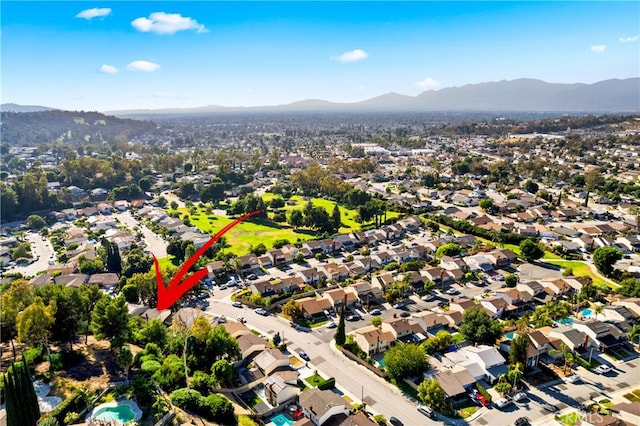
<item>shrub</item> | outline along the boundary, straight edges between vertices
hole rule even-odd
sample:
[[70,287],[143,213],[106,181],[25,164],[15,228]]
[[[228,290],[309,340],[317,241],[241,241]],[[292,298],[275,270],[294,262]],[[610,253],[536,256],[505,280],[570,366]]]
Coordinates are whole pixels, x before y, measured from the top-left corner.
[[62,355],[58,353],[54,353],[56,354],[51,354],[49,358],[50,362],[49,372],[50,371],[59,371],[63,368],[63,364]]
[[334,388],[335,386],[335,378],[331,377],[318,385],[317,388],[320,390],[329,390]]
[[42,361],[43,347],[39,346],[27,350],[23,352],[23,358],[29,366],[33,366],[41,361]]
[[492,397],[491,396],[488,392],[481,384],[477,383],[476,382],[476,387],[479,393],[485,397],[488,402],[490,402],[492,401]]
[[182,388],[174,391],[170,394],[170,399],[173,404],[185,410],[191,411],[195,413],[200,411],[202,395],[199,391],[192,389]]
[[149,360],[142,362],[140,369],[142,372],[150,376],[154,374],[156,371],[160,369],[161,365],[158,361],[154,360]]
[[38,423],[38,426],[60,426],[60,425],[56,418],[52,417],[48,417]]
[[212,394],[201,400],[202,414],[206,417],[221,424],[234,424],[235,420],[234,415],[234,409],[230,400],[222,395]]
[[73,412],[77,413],[82,411],[86,406],[87,402],[85,393],[80,390],[76,390],[69,398],[65,400],[59,405],[51,412],[50,417],[55,418],[59,424],[66,424],[65,419],[68,414]]
[[196,371],[190,380],[190,383],[193,388],[203,393],[209,393],[215,386],[215,378],[212,377],[201,371]]

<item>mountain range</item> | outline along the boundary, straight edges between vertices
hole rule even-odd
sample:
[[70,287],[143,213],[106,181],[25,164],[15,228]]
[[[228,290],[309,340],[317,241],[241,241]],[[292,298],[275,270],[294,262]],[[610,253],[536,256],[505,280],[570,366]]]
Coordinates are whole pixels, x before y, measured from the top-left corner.
[[[640,78],[612,79],[589,84],[578,83],[572,84],[549,83],[540,80],[523,78],[509,81],[488,82],[426,91],[416,96],[412,96],[390,93],[358,102],[348,103],[338,103],[315,99],[303,100],[284,105],[249,107],[229,107],[214,105],[192,108],[145,109],[110,111],[105,111],[106,114],[121,116],[139,116],[241,112],[398,112],[402,111],[413,112],[453,111],[542,112],[593,113],[622,112],[631,113],[640,112]],[[2,104],[2,111],[17,109],[9,109]]]

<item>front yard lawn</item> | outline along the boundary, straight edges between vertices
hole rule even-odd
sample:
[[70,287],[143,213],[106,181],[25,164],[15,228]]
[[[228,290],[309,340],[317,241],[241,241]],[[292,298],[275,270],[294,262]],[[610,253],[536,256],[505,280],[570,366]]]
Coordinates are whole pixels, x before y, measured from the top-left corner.
[[304,378],[304,379],[307,383],[314,387],[316,387],[325,381],[326,380],[316,373],[312,374],[314,375]]
[[571,412],[560,416],[556,416],[556,420],[562,424],[562,425],[569,426],[574,426],[579,424],[581,419],[581,415],[579,413],[575,412]]
[[636,389],[631,392],[623,395],[624,397],[625,398],[631,402],[633,402],[640,401],[640,389]]
[[457,406],[456,407],[456,416],[463,419],[467,418],[473,414],[477,411],[479,407],[474,403],[469,400]]
[[592,280],[594,285],[603,285],[610,286],[610,284],[604,280],[594,274],[587,263],[580,261],[567,261],[552,259],[545,259],[546,263],[561,267],[563,270],[571,267],[574,276],[583,276],[590,277]]

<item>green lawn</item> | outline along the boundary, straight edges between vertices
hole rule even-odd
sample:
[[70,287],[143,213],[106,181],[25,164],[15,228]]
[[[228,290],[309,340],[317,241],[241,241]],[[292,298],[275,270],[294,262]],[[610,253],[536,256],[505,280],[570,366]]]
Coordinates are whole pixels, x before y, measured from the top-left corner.
[[[355,219],[357,215],[357,211],[353,209],[349,209],[339,204],[339,208],[341,215],[341,221],[343,226],[340,229],[340,233],[346,233],[359,230],[361,226]],[[291,202],[296,201],[295,205],[287,203],[285,205],[281,210],[288,212],[295,209],[303,209],[307,201],[301,196],[293,196],[287,201]],[[331,214],[336,203],[335,202],[320,198],[310,198],[313,205],[325,208],[326,211]],[[265,193],[262,197],[265,202],[269,202],[275,195],[271,193]],[[400,215],[396,212],[387,212],[387,219],[397,218]]]
[[453,333],[452,336],[454,343],[461,343],[465,340],[464,336],[460,333]]
[[456,406],[456,413],[457,417],[464,419],[467,418],[473,414],[478,410],[478,407],[470,401],[468,401],[468,402],[460,404],[461,405]]
[[546,264],[547,263],[558,266],[564,269],[571,268],[573,271],[574,276],[584,276],[591,277],[594,285],[609,285],[609,283],[592,273],[589,265],[584,262],[578,261],[569,261],[555,260],[551,260],[546,260]]
[[[267,221],[254,221],[249,222],[245,221],[237,225],[224,235],[231,247],[230,251],[237,255],[243,255],[249,252],[250,246],[262,243],[269,249],[273,247],[274,241],[285,239],[292,243],[304,242],[315,238],[314,232],[307,229],[295,230],[288,225]],[[235,219],[226,216],[208,215],[201,208],[197,207],[196,215],[190,216],[191,224],[204,232],[213,235]],[[340,229],[340,233],[346,233],[359,230],[361,225],[355,221],[356,211],[339,206],[343,225]],[[296,201],[296,205],[285,205],[283,210],[287,211],[303,208],[306,202],[301,196],[292,196],[291,200]],[[324,207],[331,214],[335,203],[330,201],[318,198],[312,198],[313,205]],[[177,209],[182,219],[190,211],[187,207]],[[396,218],[400,215],[395,212],[388,212],[387,218]],[[267,201],[273,198],[273,194],[267,194],[262,198]]]
[[573,426],[579,424],[581,417],[580,413],[575,412],[571,412],[564,415],[558,416],[556,416],[556,420],[562,424],[566,426]]
[[322,383],[326,380],[316,373],[315,374],[304,379],[307,383],[314,387],[316,387]]

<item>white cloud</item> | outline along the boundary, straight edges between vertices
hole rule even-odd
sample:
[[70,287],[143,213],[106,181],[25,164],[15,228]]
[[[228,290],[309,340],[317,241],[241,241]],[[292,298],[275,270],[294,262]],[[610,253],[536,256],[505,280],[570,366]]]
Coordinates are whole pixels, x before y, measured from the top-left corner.
[[606,49],[606,45],[600,44],[602,45],[597,45],[591,46],[590,50],[593,52],[598,53],[603,53]]
[[97,17],[103,17],[107,16],[111,13],[112,9],[108,8],[94,8],[88,9],[82,11],[78,13],[75,17],[90,20]]
[[438,82],[430,77],[426,77],[425,79],[416,83],[417,86],[424,89],[433,89],[439,86],[441,84]]
[[619,38],[619,42],[624,43],[633,43],[638,41],[639,40],[639,36],[638,35],[634,35],[636,36],[624,37]]
[[358,49],[353,50],[345,52],[341,55],[334,59],[344,63],[353,62],[363,60],[367,58],[368,54],[364,50]]
[[142,17],[136,19],[131,22],[131,25],[138,30],[142,32],[152,32],[158,34],[173,34],[179,31],[188,30],[194,30],[198,33],[208,32],[204,25],[200,24],[195,20],[189,17],[184,17],[179,14],[170,14],[163,12],[154,12],[148,18]]
[[139,61],[134,61],[128,64],[126,68],[130,71],[152,72],[158,70],[161,66],[157,64],[152,62],[141,60],[137,60]]
[[110,74],[114,74],[118,72],[118,69],[114,66],[106,64],[104,64],[100,67],[100,71],[103,73]]

